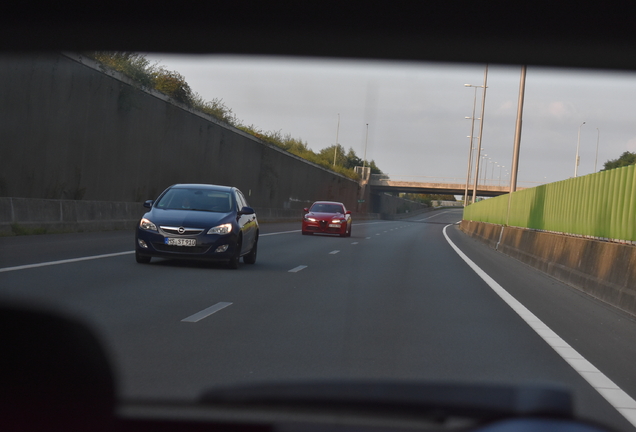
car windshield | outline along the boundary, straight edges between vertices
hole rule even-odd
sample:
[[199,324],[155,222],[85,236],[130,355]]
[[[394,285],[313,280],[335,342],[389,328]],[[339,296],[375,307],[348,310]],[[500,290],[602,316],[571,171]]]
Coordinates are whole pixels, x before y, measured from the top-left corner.
[[227,192],[198,189],[172,188],[165,193],[155,204],[156,208],[167,210],[169,209],[206,211],[226,213],[232,210],[232,203],[231,194]]
[[[106,347],[116,380],[117,401],[122,407],[156,403],[157,411],[200,404],[206,392],[217,389],[293,383],[456,383],[567,388],[575,394],[575,414],[631,432],[636,424],[636,223],[636,72],[496,64],[204,54],[181,55],[143,52],[67,51],[0,56],[0,301],[48,308],[87,322]],[[304,209],[319,213],[352,213],[343,218],[312,217]],[[158,249],[144,264],[138,247]],[[198,259],[206,254],[229,257],[228,262]]]
[[327,204],[319,203],[313,205],[310,210],[311,212],[332,213],[343,213],[343,210],[342,206],[335,204]]

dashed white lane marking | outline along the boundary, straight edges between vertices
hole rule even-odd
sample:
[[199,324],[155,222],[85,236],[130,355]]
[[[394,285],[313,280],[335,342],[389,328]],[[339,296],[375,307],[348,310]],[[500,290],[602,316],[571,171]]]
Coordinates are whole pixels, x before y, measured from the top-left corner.
[[446,232],[448,225],[443,228],[443,233],[447,241],[456,252],[496,293],[540,336],[624,417],[633,425],[636,426],[636,401],[582,356],[531,312],[511,295],[507,291],[471,260],[452,242]]
[[288,271],[288,272],[295,273],[300,271],[308,267],[309,266],[304,265],[300,265]]
[[294,233],[301,232],[301,230],[294,230],[290,231],[278,232],[262,234],[259,233],[259,237],[269,236],[283,234],[290,233]]
[[351,243],[352,245],[359,244],[359,242],[353,242]]
[[32,264],[10,267],[0,268],[0,272],[5,272],[35,268],[63,264],[78,262],[82,261],[98,259],[111,257],[125,255],[134,253],[134,251],[127,251],[125,252],[120,252],[116,253],[106,254],[84,257],[69,259],[54,261]]
[[424,221],[443,214],[449,213],[449,211],[444,211],[442,212],[436,213],[435,215],[429,216],[429,217],[417,220],[418,221]]
[[371,237],[366,237],[366,239],[371,239]]
[[220,302],[212,306],[190,316],[182,320],[182,322],[197,322],[233,304],[230,302]]
[[336,254],[340,252],[339,250],[336,250],[329,252],[329,254]]

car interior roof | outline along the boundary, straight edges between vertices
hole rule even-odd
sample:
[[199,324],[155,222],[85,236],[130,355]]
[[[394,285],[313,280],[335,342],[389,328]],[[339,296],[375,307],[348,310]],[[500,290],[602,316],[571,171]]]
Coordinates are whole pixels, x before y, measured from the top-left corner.
[[27,2],[13,2],[0,18],[0,50],[8,53],[54,50],[107,50],[157,52],[255,54],[459,62],[542,65],[603,68],[632,69],[636,68],[636,34],[628,5],[614,0],[594,3],[539,1],[528,2],[490,1],[485,2],[400,0],[375,2],[323,0],[319,2],[300,2],[293,0],[226,2],[203,2],[188,0],[179,3],[176,14],[172,8],[159,7],[149,0],[126,1],[114,0],[106,8],[100,2],[62,1],[41,4],[36,7]]

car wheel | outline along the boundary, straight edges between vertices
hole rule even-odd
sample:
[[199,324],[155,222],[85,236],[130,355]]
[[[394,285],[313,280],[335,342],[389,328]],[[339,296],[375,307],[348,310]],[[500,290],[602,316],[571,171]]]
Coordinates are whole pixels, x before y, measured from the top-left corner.
[[244,263],[249,264],[254,264],[256,261],[257,253],[258,237],[257,237],[254,243],[251,251],[246,255],[243,258]]
[[348,229],[347,237],[351,237],[351,234],[352,228],[353,227],[349,226],[349,231]]
[[146,264],[150,263],[151,259],[151,257],[149,256],[140,255],[136,250],[135,254],[135,258],[137,263]]
[[227,265],[229,269],[238,269],[239,265],[241,248],[241,240],[239,237],[239,240],[236,245],[234,254],[230,260],[229,260]]

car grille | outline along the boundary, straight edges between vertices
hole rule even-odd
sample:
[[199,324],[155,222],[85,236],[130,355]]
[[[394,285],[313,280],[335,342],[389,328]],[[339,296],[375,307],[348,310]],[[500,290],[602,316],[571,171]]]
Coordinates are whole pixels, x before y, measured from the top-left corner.
[[167,245],[160,243],[153,243],[154,248],[159,251],[164,252],[170,252],[192,254],[202,254],[207,252],[210,248],[207,246],[196,246],[192,247],[186,246],[179,246]]
[[[197,235],[203,232],[205,230],[201,228],[172,227],[174,226],[159,226],[164,233],[174,235],[189,235],[187,236]],[[182,230],[182,232],[179,231]]]

